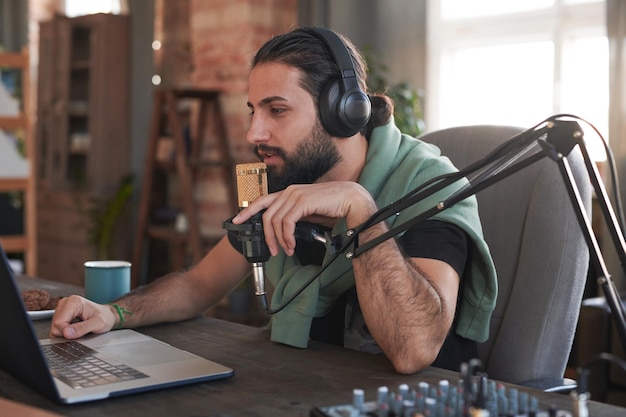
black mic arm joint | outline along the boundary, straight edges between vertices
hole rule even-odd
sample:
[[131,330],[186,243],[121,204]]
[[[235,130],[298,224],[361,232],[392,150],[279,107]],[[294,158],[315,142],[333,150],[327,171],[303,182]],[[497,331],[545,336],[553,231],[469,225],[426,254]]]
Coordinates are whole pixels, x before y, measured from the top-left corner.
[[296,223],[295,234],[295,238],[310,242],[317,242],[322,243],[325,247],[327,252],[334,255],[341,246],[342,240],[340,236],[332,236],[332,230],[306,221],[301,221]]

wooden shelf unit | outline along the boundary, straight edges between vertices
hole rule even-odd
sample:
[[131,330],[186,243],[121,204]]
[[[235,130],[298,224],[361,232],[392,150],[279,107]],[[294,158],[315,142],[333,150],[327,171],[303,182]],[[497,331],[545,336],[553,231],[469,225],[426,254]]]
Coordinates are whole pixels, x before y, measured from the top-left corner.
[[[84,273],[83,262],[98,258],[96,247],[90,236],[93,221],[88,214],[90,208],[110,200],[117,192],[123,179],[130,173],[130,105],[130,24],[128,16],[105,14],[95,14],[71,18],[59,16],[40,24],[36,157],[38,205],[37,217],[39,250],[38,263],[39,276],[82,286]],[[116,230],[110,256],[125,260],[130,260],[131,250],[126,219],[122,219],[124,226],[123,235]]]
[[37,276],[36,205],[35,181],[36,177],[34,170],[32,137],[29,121],[28,112],[30,108],[29,95],[30,91],[29,80],[29,58],[28,53],[25,49],[22,53],[0,53],[0,68],[19,71],[20,75],[22,92],[21,97],[21,109],[20,114],[10,117],[0,115],[0,129],[7,131],[23,130],[26,157],[29,162],[29,172],[26,178],[0,177],[0,192],[22,192],[24,197],[23,217],[24,233],[20,235],[8,235],[0,236],[0,241],[6,253],[22,253],[24,257],[26,275]]

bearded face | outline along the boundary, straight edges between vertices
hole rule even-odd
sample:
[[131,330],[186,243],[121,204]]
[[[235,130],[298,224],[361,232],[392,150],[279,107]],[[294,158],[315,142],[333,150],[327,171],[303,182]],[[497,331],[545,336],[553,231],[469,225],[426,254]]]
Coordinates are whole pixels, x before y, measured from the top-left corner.
[[267,166],[269,192],[281,191],[291,184],[308,184],[313,183],[341,161],[341,156],[332,138],[325,130],[318,121],[307,135],[301,139],[294,152],[289,155],[282,149],[261,144],[255,147],[255,152],[262,160],[262,155],[279,156],[283,161],[282,166],[271,165]]

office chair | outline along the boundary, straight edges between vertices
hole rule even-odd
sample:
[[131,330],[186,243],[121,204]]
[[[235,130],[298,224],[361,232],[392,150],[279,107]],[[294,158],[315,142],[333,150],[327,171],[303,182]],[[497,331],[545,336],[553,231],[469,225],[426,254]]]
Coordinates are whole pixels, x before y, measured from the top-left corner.
[[[545,158],[476,194],[485,238],[490,248],[497,272],[499,289],[495,310],[491,319],[489,340],[479,345],[479,356],[490,378],[555,392],[567,391],[567,383],[575,385],[575,381],[563,379],[576,328],[588,269],[589,251],[556,162]],[[459,169],[481,159],[503,142],[522,131],[514,127],[481,125],[449,128],[422,135],[419,139],[436,145]],[[580,152],[576,149],[568,159],[589,213],[591,205],[591,186]]]

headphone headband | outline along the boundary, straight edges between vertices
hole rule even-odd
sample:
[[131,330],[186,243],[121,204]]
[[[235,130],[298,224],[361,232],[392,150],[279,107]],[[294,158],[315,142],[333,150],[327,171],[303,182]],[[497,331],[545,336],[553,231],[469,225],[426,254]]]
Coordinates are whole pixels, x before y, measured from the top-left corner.
[[336,33],[328,29],[319,27],[308,28],[308,31],[324,42],[331,53],[340,70],[342,78],[351,77],[356,77],[356,72],[354,68],[354,65],[345,45]]

